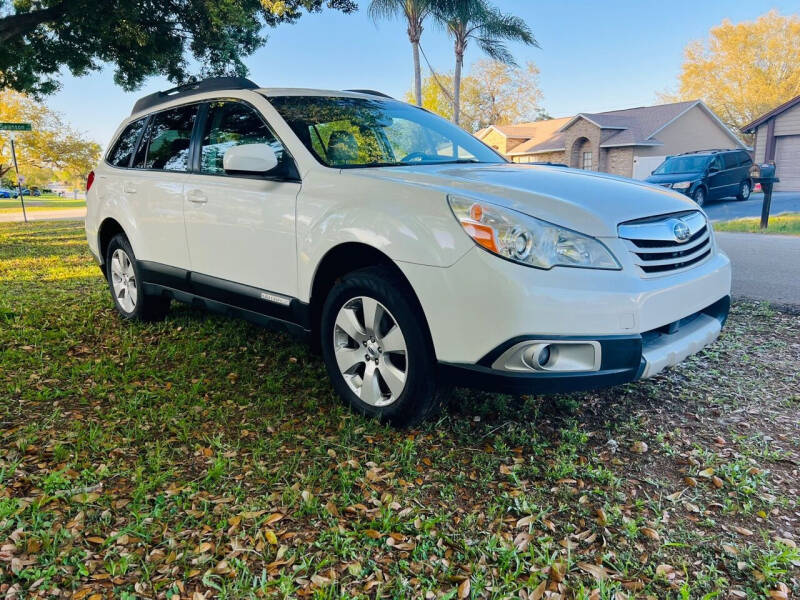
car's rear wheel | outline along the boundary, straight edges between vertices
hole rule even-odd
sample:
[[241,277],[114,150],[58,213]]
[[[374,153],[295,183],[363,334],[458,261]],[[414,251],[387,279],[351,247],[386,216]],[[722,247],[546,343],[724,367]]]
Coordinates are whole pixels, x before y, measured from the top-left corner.
[[106,254],[106,275],[111,293],[116,309],[123,318],[135,320],[150,321],[162,319],[169,310],[170,298],[145,294],[142,285],[142,281],[133,251],[127,238],[122,234],[117,234],[109,243]]
[[698,187],[692,195],[692,197],[698,206],[704,206],[706,199],[706,193],[704,187]]
[[336,391],[358,412],[402,426],[418,423],[439,408],[436,386],[436,360],[424,319],[404,281],[385,268],[371,267],[344,276],[331,290],[323,307],[321,329],[321,347],[324,361]]
[[751,192],[751,184],[749,180],[744,180],[740,185],[739,191],[737,195],[737,200],[742,201],[749,199]]

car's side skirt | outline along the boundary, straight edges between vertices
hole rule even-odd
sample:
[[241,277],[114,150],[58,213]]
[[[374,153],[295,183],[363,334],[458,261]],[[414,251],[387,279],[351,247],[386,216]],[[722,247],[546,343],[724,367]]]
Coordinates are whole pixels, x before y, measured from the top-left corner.
[[310,309],[309,305],[295,298],[274,292],[150,261],[137,261],[145,293],[153,295],[161,295],[215,312],[241,318],[272,329],[284,330],[303,338],[309,337],[311,326]]

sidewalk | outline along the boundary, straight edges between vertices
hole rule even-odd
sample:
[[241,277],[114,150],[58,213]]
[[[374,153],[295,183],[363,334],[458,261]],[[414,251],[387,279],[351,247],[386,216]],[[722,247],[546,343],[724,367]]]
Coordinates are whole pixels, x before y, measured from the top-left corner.
[[[51,220],[61,220],[84,219],[86,215],[86,207],[79,208],[62,209],[46,210],[27,210],[28,221]],[[23,222],[23,214],[21,210],[9,213],[0,213],[0,222]]]

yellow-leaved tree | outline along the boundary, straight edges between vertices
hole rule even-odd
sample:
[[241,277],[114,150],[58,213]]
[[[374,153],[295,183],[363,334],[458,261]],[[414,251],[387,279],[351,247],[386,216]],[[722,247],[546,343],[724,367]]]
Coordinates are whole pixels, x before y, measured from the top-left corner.
[[679,79],[678,94],[661,94],[663,100],[679,100],[702,99],[730,128],[739,129],[764,113],[800,94],[800,16],[784,16],[772,10],[751,22],[733,23],[727,20],[711,29],[708,40],[691,42],[685,49],[685,58]]
[[[16,151],[20,174],[25,176],[25,185],[30,186],[34,185],[41,186],[52,180],[56,180],[74,184],[85,178],[98,159],[101,148],[96,142],[88,140],[64,122],[62,116],[26,95],[9,90],[3,90],[0,94],[0,122],[16,122],[31,123],[33,131],[16,133]],[[12,162],[9,131],[0,131],[0,179],[16,181]]]
[[[496,61],[485,59],[476,62],[461,82],[461,113],[460,126],[473,133],[492,124],[499,125],[537,120],[542,114],[540,106],[542,93],[539,87],[538,68],[531,62],[519,68]],[[453,110],[452,86],[453,74],[432,74],[425,78],[422,87],[422,107],[452,120]],[[413,102],[413,92],[407,92],[406,101]]]

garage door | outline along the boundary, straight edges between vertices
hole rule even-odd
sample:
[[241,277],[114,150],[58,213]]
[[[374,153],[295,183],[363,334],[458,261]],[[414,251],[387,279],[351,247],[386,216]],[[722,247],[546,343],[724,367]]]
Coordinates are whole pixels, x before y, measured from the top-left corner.
[[800,135],[792,135],[788,136],[780,136],[776,138],[775,158],[776,172],[781,182],[775,185],[775,191],[800,191]]

